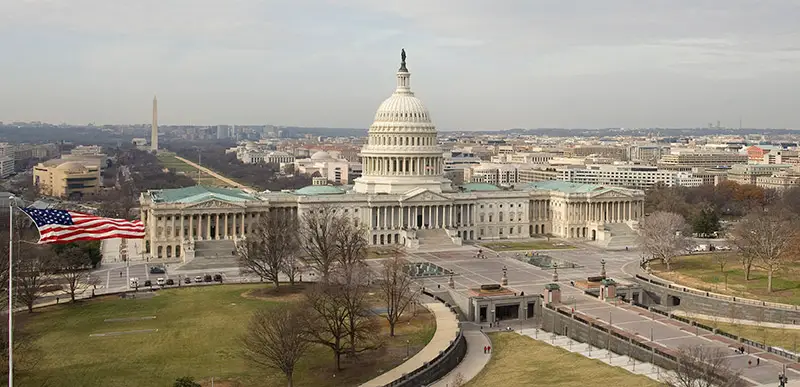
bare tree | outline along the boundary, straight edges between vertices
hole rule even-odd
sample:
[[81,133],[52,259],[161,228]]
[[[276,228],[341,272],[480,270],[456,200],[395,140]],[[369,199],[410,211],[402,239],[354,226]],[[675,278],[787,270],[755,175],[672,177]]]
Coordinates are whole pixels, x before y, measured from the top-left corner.
[[257,274],[262,278],[272,282],[276,289],[279,289],[279,275],[285,268],[286,261],[296,254],[299,248],[297,236],[297,225],[294,217],[280,214],[276,211],[271,211],[255,225],[253,230],[238,247],[239,263],[244,272],[249,272]]
[[296,250],[291,254],[287,255],[282,265],[281,270],[289,279],[290,286],[294,286],[299,274],[300,274],[301,270],[302,261],[300,260]]
[[336,261],[341,265],[342,270],[350,270],[351,268],[363,265],[367,254],[367,249],[369,242],[366,237],[366,233],[355,219],[343,216],[334,220],[337,226],[335,231],[334,240]]
[[[793,243],[798,235],[794,221],[785,214],[758,211],[749,215],[740,221],[735,231],[735,242],[742,254],[750,259],[755,264],[767,271],[767,292],[773,292],[773,277],[776,271],[782,268],[789,260],[793,259]],[[749,279],[749,268],[745,266],[746,279]]]
[[667,271],[671,270],[671,265],[672,259],[686,251],[690,245],[684,234],[688,226],[683,217],[679,214],[659,211],[653,213],[642,220],[639,225],[641,243],[643,247],[653,258],[661,260],[665,265]]
[[51,249],[41,246],[26,246],[25,249],[19,250],[15,262],[15,268],[16,294],[17,300],[25,305],[30,313],[32,313],[34,304],[41,296],[44,289],[53,282],[51,275],[55,266],[54,255]]
[[725,270],[725,268],[728,262],[728,255],[726,254],[719,254],[719,253],[714,255],[714,259],[720,269],[720,271],[724,279],[724,285],[726,291],[727,289],[727,278],[728,274]]
[[286,377],[289,387],[293,387],[293,377],[296,365],[308,350],[311,345],[306,324],[309,320],[307,310],[299,305],[282,305],[256,311],[249,322],[248,328],[242,339],[244,357],[251,362],[262,367],[280,370]]
[[348,351],[353,357],[357,353],[376,348],[380,345],[377,341],[377,334],[380,328],[376,323],[375,314],[372,310],[367,299],[371,290],[372,272],[366,265],[359,265],[349,267],[345,266],[346,270],[337,270],[331,278],[336,286],[339,286],[343,305],[347,312],[346,318],[348,339]]
[[390,336],[395,336],[395,326],[406,309],[416,297],[417,293],[413,286],[413,279],[408,272],[408,261],[401,256],[399,251],[395,250],[393,256],[383,262],[381,287],[382,297],[386,307],[386,318],[390,327]]
[[311,266],[316,270],[322,278],[326,278],[333,268],[336,259],[336,232],[338,225],[339,217],[334,207],[323,205],[310,207],[302,216],[300,230],[299,234],[301,245]]
[[340,356],[347,351],[348,323],[347,317],[348,313],[344,299],[341,294],[341,288],[326,281],[322,281],[309,288],[306,292],[306,298],[303,307],[311,311],[305,324],[310,341],[328,347],[333,352],[336,370],[341,370]]
[[733,369],[726,358],[729,354],[719,347],[703,346],[698,345],[680,347],[677,359],[678,366],[673,375],[667,382],[668,386],[679,387],[737,387],[742,385],[739,372]]
[[91,258],[86,253],[80,246],[69,246],[63,249],[57,250],[55,262],[55,272],[63,281],[70,296],[72,302],[74,302],[77,291],[92,285],[92,279],[88,270],[92,264]]

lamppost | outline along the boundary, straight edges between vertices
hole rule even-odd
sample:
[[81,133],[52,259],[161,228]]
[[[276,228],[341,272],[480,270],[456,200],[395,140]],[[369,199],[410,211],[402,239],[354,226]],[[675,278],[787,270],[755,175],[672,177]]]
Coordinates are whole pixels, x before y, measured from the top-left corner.
[[558,276],[557,267],[558,269],[557,263],[554,262],[553,265],[553,273],[552,278],[553,282],[558,282]]
[[601,259],[600,264],[601,262],[601,271],[600,275],[604,278],[606,277],[606,271],[605,267],[606,263],[605,259]]
[[410,340],[406,340],[407,348],[407,354],[406,358],[408,358],[410,355]]

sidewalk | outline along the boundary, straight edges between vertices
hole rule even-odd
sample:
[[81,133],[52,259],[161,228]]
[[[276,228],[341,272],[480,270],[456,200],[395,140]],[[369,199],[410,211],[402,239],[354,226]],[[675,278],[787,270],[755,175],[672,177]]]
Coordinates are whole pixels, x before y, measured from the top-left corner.
[[751,320],[739,319],[735,319],[728,317],[707,315],[696,313],[689,313],[679,310],[673,310],[672,314],[692,319],[700,319],[712,321],[715,319],[721,323],[725,323],[739,325],[743,325],[792,330],[800,330],[800,325],[792,324],[787,324],[767,322],[760,322]]
[[467,343],[467,351],[465,356],[456,368],[455,368],[441,379],[430,385],[430,387],[452,387],[457,375],[461,374],[461,381],[465,383],[471,380],[483,369],[492,355],[483,353],[483,348],[487,346],[491,346],[491,342],[486,334],[479,330],[471,329],[462,331]]

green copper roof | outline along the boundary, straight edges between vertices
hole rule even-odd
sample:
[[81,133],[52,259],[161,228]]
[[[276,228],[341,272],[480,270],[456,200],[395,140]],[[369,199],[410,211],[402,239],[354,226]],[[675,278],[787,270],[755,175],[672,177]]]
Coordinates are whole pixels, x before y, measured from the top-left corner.
[[461,186],[466,192],[485,191],[498,191],[502,189],[494,185],[486,183],[468,183]]
[[325,185],[312,185],[301,188],[293,192],[297,195],[306,195],[310,196],[317,195],[329,195],[344,194],[345,192],[344,190],[338,187]]
[[525,185],[523,189],[529,190],[533,189],[542,190],[557,191],[569,193],[587,193],[606,189],[606,187],[597,185],[575,183],[560,181],[542,181],[540,182],[535,182]]
[[197,203],[212,199],[217,199],[230,202],[240,202],[258,200],[256,197],[240,189],[223,188],[204,186],[197,186],[173,189],[155,190],[149,191],[154,202],[167,203]]

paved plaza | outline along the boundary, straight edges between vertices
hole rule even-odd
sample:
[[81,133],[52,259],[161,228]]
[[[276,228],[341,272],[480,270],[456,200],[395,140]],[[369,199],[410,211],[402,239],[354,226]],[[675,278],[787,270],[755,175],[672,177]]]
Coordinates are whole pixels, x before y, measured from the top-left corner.
[[[623,264],[640,260],[640,251],[606,251],[588,246],[570,250],[555,250],[540,252],[561,261],[568,261],[583,267],[571,269],[559,269],[558,274],[562,292],[562,302],[574,306],[577,311],[612,324],[645,340],[652,340],[662,345],[675,348],[685,345],[719,346],[731,354],[727,357],[734,368],[743,370],[743,377],[758,385],[775,385],[778,375],[786,365],[790,383],[800,379],[800,373],[795,370],[796,365],[787,360],[749,347],[750,354],[737,354],[733,349],[735,343],[727,339],[667,318],[627,304],[614,305],[584,294],[583,290],[570,285],[570,281],[584,280],[589,276],[599,275],[601,271],[600,260],[605,258],[607,275],[621,284],[632,282],[622,270]],[[455,290],[462,291],[478,287],[483,284],[499,283],[505,266],[507,270],[509,288],[528,294],[540,294],[545,284],[552,282],[553,269],[546,270],[516,259],[521,252],[494,252],[483,249],[486,259],[475,257],[479,247],[463,246],[454,250],[410,252],[410,260],[429,261],[454,272]],[[422,279],[424,286],[431,289],[448,286],[449,276]],[[756,366],[756,356],[761,359],[760,365]],[[752,361],[752,366],[748,365],[748,361]]]

